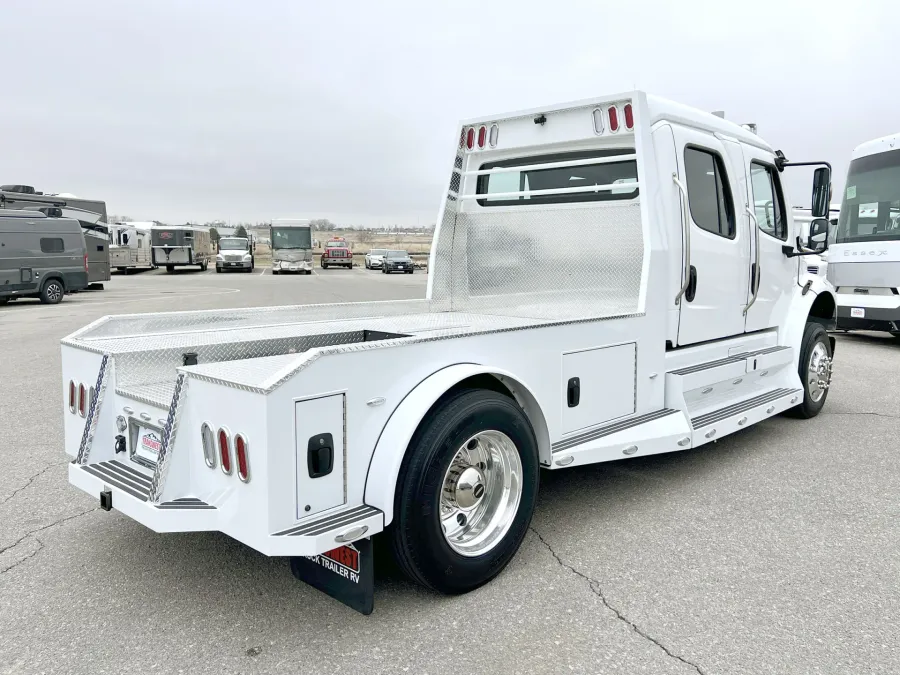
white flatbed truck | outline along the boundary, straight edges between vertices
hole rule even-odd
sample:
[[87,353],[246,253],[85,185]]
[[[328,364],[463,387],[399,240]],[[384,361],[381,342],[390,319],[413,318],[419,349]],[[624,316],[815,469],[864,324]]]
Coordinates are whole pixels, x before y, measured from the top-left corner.
[[[269,556],[289,556],[294,574],[364,613],[373,611],[371,537],[381,532],[410,577],[442,593],[463,593],[486,583],[502,570],[519,548],[533,515],[541,468],[551,470],[699,447],[785,411],[810,419],[824,406],[831,378],[835,297],[827,280],[800,273],[795,227],[779,174],[789,163],[756,135],[711,114],[637,92],[466,121],[457,131],[449,185],[439,213],[426,299],[418,300],[107,316],[63,339],[62,391],[70,483],[156,532],[221,531]],[[521,268],[494,274],[492,254],[512,241],[528,258]],[[826,210],[831,170],[825,165],[814,173],[813,210]],[[767,214],[748,206],[768,202]]]

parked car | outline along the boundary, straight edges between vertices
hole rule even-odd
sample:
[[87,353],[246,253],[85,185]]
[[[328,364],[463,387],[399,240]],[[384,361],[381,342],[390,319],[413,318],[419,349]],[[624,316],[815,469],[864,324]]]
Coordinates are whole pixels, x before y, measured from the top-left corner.
[[6,304],[9,300],[24,297],[40,298],[41,302],[47,304],[58,304],[62,299],[64,294],[85,289],[88,285],[88,257],[84,235],[78,220],[67,218],[49,217],[42,213],[23,210],[5,210],[0,213],[0,305]]
[[414,264],[408,252],[399,250],[388,250],[384,256],[382,267],[382,272],[386,274],[394,272],[402,272],[412,274],[414,273]]
[[365,265],[366,269],[381,269],[383,265],[383,259],[388,250],[383,249],[372,249],[365,255]]
[[327,269],[329,265],[338,265],[352,268],[353,262],[352,254],[349,245],[343,237],[335,238],[326,242],[324,251],[320,259],[320,265],[323,269]]

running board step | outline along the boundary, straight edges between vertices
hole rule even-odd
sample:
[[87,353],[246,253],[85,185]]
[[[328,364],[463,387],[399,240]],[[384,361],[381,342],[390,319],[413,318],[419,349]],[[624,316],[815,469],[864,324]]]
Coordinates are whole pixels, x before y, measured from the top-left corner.
[[693,447],[696,447],[757,423],[766,418],[776,415],[797,405],[802,401],[803,393],[802,389],[778,388],[753,397],[691,418],[691,424],[693,431]]
[[739,363],[753,357],[757,357],[770,354],[776,354],[792,348],[786,346],[775,346],[758,350],[741,353],[729,357],[687,367],[672,371],[670,374],[675,375],[682,376],[734,363]]
[[552,453],[558,453],[582,444],[661,418],[679,412],[672,409],[661,409],[625,420],[599,427],[562,440],[552,444],[551,449]]

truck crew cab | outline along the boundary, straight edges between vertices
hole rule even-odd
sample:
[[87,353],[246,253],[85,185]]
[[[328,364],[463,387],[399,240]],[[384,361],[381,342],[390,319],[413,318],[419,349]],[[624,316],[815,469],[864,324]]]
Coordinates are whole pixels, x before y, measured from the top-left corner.
[[[62,392],[70,482],[156,532],[220,530],[267,555],[291,557],[294,574],[364,612],[372,611],[370,538],[379,532],[411,579],[443,593],[464,593],[493,579],[515,555],[529,527],[539,486],[539,472],[701,447],[785,411],[804,419],[816,416],[828,397],[834,341],[825,333],[836,313],[833,289],[825,279],[800,272],[799,262],[822,233],[800,242],[780,176],[791,164],[755,134],[710,114],[636,91],[464,121],[454,132],[448,183],[437,221],[426,299],[104,317],[62,340]],[[512,242],[531,252],[528,265],[496,272],[493,253]],[[812,206],[817,217],[827,208],[831,170],[824,165],[815,171]]]

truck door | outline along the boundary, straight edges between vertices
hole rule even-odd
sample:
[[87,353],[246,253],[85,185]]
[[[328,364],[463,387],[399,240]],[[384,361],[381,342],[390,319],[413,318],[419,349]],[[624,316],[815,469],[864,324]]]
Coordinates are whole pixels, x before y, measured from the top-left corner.
[[682,234],[683,250],[689,247],[689,268],[685,263],[682,280],[690,280],[680,300],[678,344],[684,345],[741,334],[745,325],[744,312],[749,286],[747,271],[749,263],[749,230],[746,217],[742,217],[744,198],[741,194],[744,169],[742,162],[734,162],[733,143],[727,144],[710,133],[676,126],[675,133],[679,179],[685,191],[683,195]]
[[747,332],[778,326],[788,310],[794,288],[798,278],[798,258],[788,258],[781,249],[785,245],[792,245],[789,219],[779,173],[772,162],[772,155],[761,149],[743,145],[748,188],[747,198],[753,216],[750,220],[751,234],[750,278],[753,285],[748,290],[745,328]]

